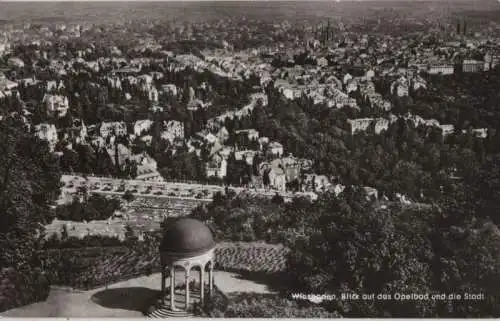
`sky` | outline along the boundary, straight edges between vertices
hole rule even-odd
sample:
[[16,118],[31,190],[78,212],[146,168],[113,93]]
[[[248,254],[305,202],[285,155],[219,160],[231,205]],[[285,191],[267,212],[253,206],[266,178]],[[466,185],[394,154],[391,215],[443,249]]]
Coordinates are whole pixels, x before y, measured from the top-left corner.
[[471,1],[486,2],[490,2],[493,0],[311,0],[247,0],[133,0],[129,1],[117,0],[0,0],[0,2],[97,2],[95,1],[102,2],[116,1],[131,2],[184,2],[188,1],[195,2],[207,2],[222,1],[237,2],[235,1],[253,2],[257,1],[262,2],[274,2],[278,1],[287,2],[361,2],[365,1],[374,2],[380,1],[378,2],[411,2],[421,1],[448,2],[450,3],[455,2],[466,2]]

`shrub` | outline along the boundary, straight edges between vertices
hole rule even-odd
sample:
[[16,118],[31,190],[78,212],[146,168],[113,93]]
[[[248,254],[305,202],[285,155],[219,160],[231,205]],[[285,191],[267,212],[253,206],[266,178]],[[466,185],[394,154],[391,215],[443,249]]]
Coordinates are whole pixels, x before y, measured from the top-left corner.
[[0,312],[32,303],[46,300],[49,294],[50,290],[49,282],[39,269],[35,269],[31,270],[27,268],[20,271],[10,268],[5,268],[0,271]]
[[131,201],[134,200],[135,197],[132,191],[130,190],[126,190],[124,193],[122,198],[127,201]]
[[113,215],[115,211],[120,208],[120,200],[114,199],[109,199],[101,195],[94,194],[85,202],[81,202],[77,199],[73,200],[73,202],[69,204],[61,205],[56,208],[56,217],[61,220],[67,220],[80,222],[84,221],[99,220],[107,219]]
[[135,242],[122,246],[92,247],[46,249],[45,267],[51,284],[62,285],[87,290],[109,284],[126,280],[132,278],[159,272],[160,268],[159,256],[157,250],[157,246],[153,246],[147,243],[143,244]]
[[301,303],[277,296],[273,294],[271,295],[251,293],[243,293],[232,296],[230,301],[224,302],[219,298],[215,296],[215,302],[208,305],[209,312],[207,313],[209,317],[240,318],[330,318],[337,318],[341,316],[335,312],[330,312],[321,307],[306,303]]
[[57,234],[53,234],[52,236],[45,241],[43,245],[45,249],[57,249],[78,248],[95,247],[99,247],[122,246],[128,244],[116,237],[107,236],[101,235],[87,235],[82,238],[74,237],[69,237],[65,240],[59,238]]

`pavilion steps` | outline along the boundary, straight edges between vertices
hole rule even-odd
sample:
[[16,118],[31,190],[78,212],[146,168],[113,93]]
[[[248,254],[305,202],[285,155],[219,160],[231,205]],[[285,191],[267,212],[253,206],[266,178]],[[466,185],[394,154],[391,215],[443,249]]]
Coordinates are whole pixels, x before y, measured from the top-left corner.
[[177,318],[190,317],[194,317],[194,315],[192,312],[182,311],[171,311],[170,309],[166,308],[159,308],[154,311],[148,315],[146,316],[149,318]]
[[[163,302],[157,305],[156,309],[145,316],[149,318],[170,318],[195,317],[194,313],[191,311],[185,311],[185,299],[183,290],[175,290],[175,303],[176,311],[172,311],[170,308],[170,295],[168,294]],[[191,305],[192,303],[200,301],[200,290],[194,290],[190,292]]]

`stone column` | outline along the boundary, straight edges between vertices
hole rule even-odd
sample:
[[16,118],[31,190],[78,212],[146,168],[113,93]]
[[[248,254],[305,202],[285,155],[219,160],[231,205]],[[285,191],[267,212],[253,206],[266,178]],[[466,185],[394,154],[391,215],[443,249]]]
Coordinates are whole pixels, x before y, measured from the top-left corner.
[[188,311],[189,307],[190,298],[189,291],[189,279],[190,273],[189,275],[190,269],[190,267],[186,267],[185,270],[186,271],[185,278],[185,303],[186,305],[185,310]]
[[203,266],[201,267],[200,268],[200,302],[202,306],[203,306],[205,302],[204,299],[204,292],[205,274],[205,267]]
[[165,290],[166,284],[165,280],[166,278],[165,267],[162,263],[161,279],[162,277],[161,284],[161,295],[162,301],[165,297]]
[[211,297],[213,293],[213,261],[210,261],[209,279],[209,293]]
[[175,305],[175,266],[171,266],[170,271],[170,308],[173,312],[174,311],[176,310]]

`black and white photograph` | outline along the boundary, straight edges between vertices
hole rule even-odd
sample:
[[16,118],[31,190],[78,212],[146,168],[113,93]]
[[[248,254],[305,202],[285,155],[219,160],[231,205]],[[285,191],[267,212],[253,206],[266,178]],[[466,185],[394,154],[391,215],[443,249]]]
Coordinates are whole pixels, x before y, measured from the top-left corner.
[[166,1],[0,1],[0,318],[500,318],[500,0],[482,0]]

